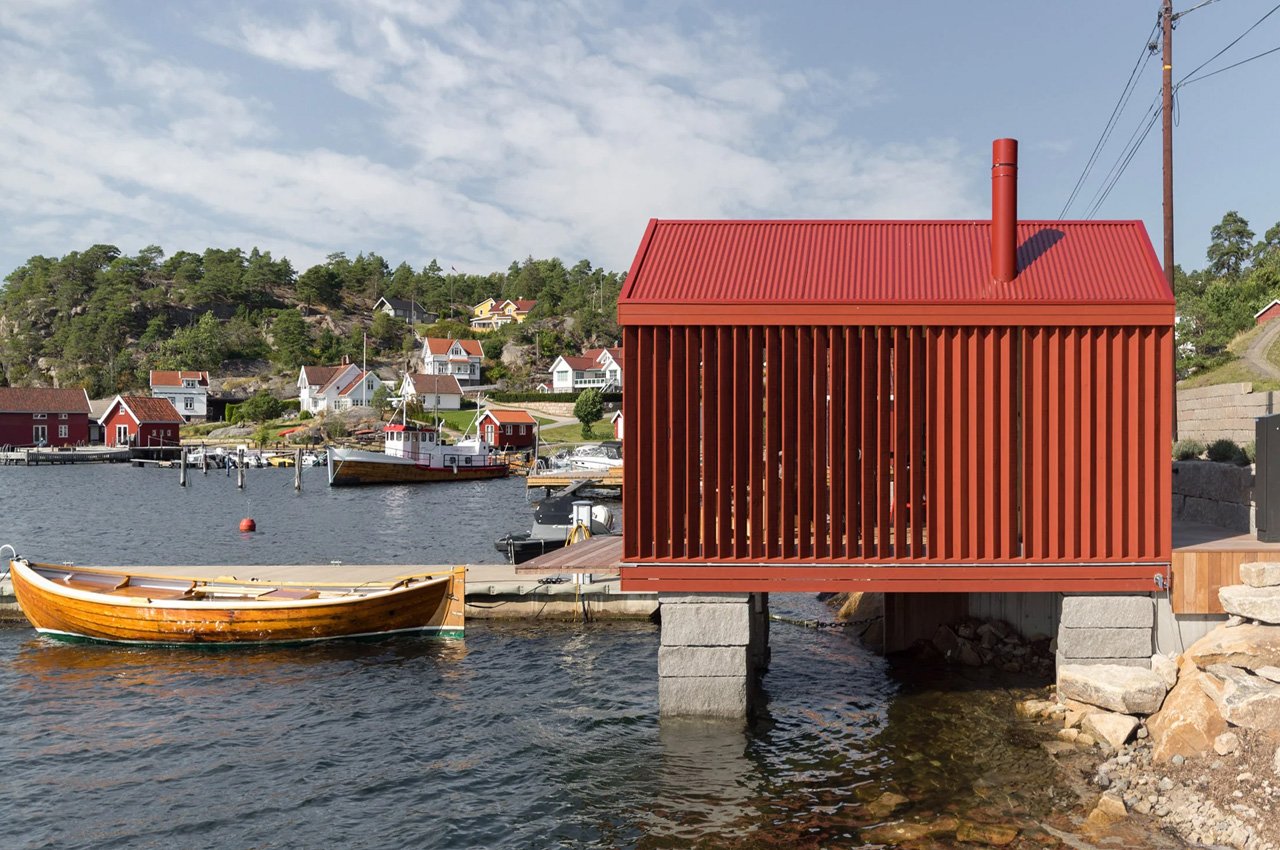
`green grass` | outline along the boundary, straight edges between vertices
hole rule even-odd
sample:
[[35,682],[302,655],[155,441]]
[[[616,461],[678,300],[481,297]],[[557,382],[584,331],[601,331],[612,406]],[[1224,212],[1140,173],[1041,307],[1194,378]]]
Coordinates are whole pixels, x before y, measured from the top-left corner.
[[1280,369],[1280,338],[1267,349],[1266,358],[1270,363]]
[[[549,429],[543,429],[540,434],[542,443],[584,442],[579,423]],[[613,426],[606,418],[598,421],[593,425],[589,441],[593,442],[614,439]]]
[[1244,360],[1237,359],[1195,374],[1178,384],[1179,388],[1184,389],[1229,383],[1251,382],[1255,391],[1259,391],[1280,389],[1280,383],[1269,379],[1253,371]]
[[437,415],[434,411],[426,411],[423,418],[429,422],[438,415],[438,418],[444,420],[445,427],[455,431],[462,432],[469,429],[479,411],[472,409],[468,410],[440,410]]

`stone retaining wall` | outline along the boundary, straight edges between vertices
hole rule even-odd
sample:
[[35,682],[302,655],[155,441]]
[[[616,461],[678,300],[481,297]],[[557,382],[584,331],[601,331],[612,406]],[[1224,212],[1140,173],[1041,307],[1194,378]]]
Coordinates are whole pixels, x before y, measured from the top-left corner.
[[1256,532],[1256,513],[1253,494],[1255,475],[1255,467],[1205,461],[1178,461],[1173,463],[1173,520],[1205,523],[1242,532]]
[[1178,437],[1182,439],[1195,439],[1207,444],[1221,438],[1229,438],[1242,445],[1256,440],[1254,418],[1280,412],[1280,393],[1269,391],[1254,392],[1252,383],[1236,383],[1177,390]]

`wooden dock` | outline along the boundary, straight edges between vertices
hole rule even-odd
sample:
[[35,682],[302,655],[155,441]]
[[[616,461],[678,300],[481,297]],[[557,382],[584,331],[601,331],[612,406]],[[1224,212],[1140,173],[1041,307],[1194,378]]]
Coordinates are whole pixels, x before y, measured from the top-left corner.
[[552,489],[560,489],[584,481],[594,482],[594,486],[599,489],[608,489],[621,491],[623,484],[623,467],[616,467],[604,471],[582,470],[570,470],[543,472],[529,475],[526,479],[527,488],[541,487]]
[[21,448],[0,452],[0,465],[21,465],[25,466],[54,465],[85,463],[117,463],[130,461],[130,448],[78,447],[66,448]]

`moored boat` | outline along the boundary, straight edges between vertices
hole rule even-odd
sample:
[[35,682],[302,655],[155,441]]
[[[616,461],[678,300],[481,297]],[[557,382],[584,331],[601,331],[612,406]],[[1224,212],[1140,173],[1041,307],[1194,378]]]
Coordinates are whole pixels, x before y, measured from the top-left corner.
[[580,495],[580,491],[589,489],[593,482],[587,479],[575,483],[545,499],[535,509],[533,525],[529,531],[509,533],[495,540],[495,548],[506,556],[509,563],[519,564],[543,554],[563,548],[575,540],[615,533],[613,513],[604,505],[594,504]]
[[459,638],[464,632],[464,567],[445,573],[407,576],[387,582],[352,584],[241,581],[232,577],[182,578],[138,572],[123,568],[89,567],[35,563],[16,557],[8,562],[14,591],[24,615],[40,633],[60,638],[143,644],[213,644],[224,645],[298,642],[416,632]]
[[384,427],[384,449],[382,453],[356,449],[332,447],[328,449],[328,473],[330,486],[372,484],[419,483],[486,479],[504,477],[509,473],[509,467],[487,442],[477,438],[462,440],[452,445],[439,442],[436,429],[404,423],[391,423]]

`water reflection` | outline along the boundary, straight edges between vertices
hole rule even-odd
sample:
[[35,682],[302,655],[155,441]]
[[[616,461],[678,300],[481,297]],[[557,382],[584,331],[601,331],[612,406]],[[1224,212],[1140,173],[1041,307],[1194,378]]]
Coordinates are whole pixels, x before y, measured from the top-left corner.
[[666,719],[660,724],[658,737],[660,750],[653,804],[649,812],[649,838],[642,847],[686,847],[695,840],[712,834],[727,847],[752,833],[761,780],[758,766],[748,756],[748,735],[741,722]]

